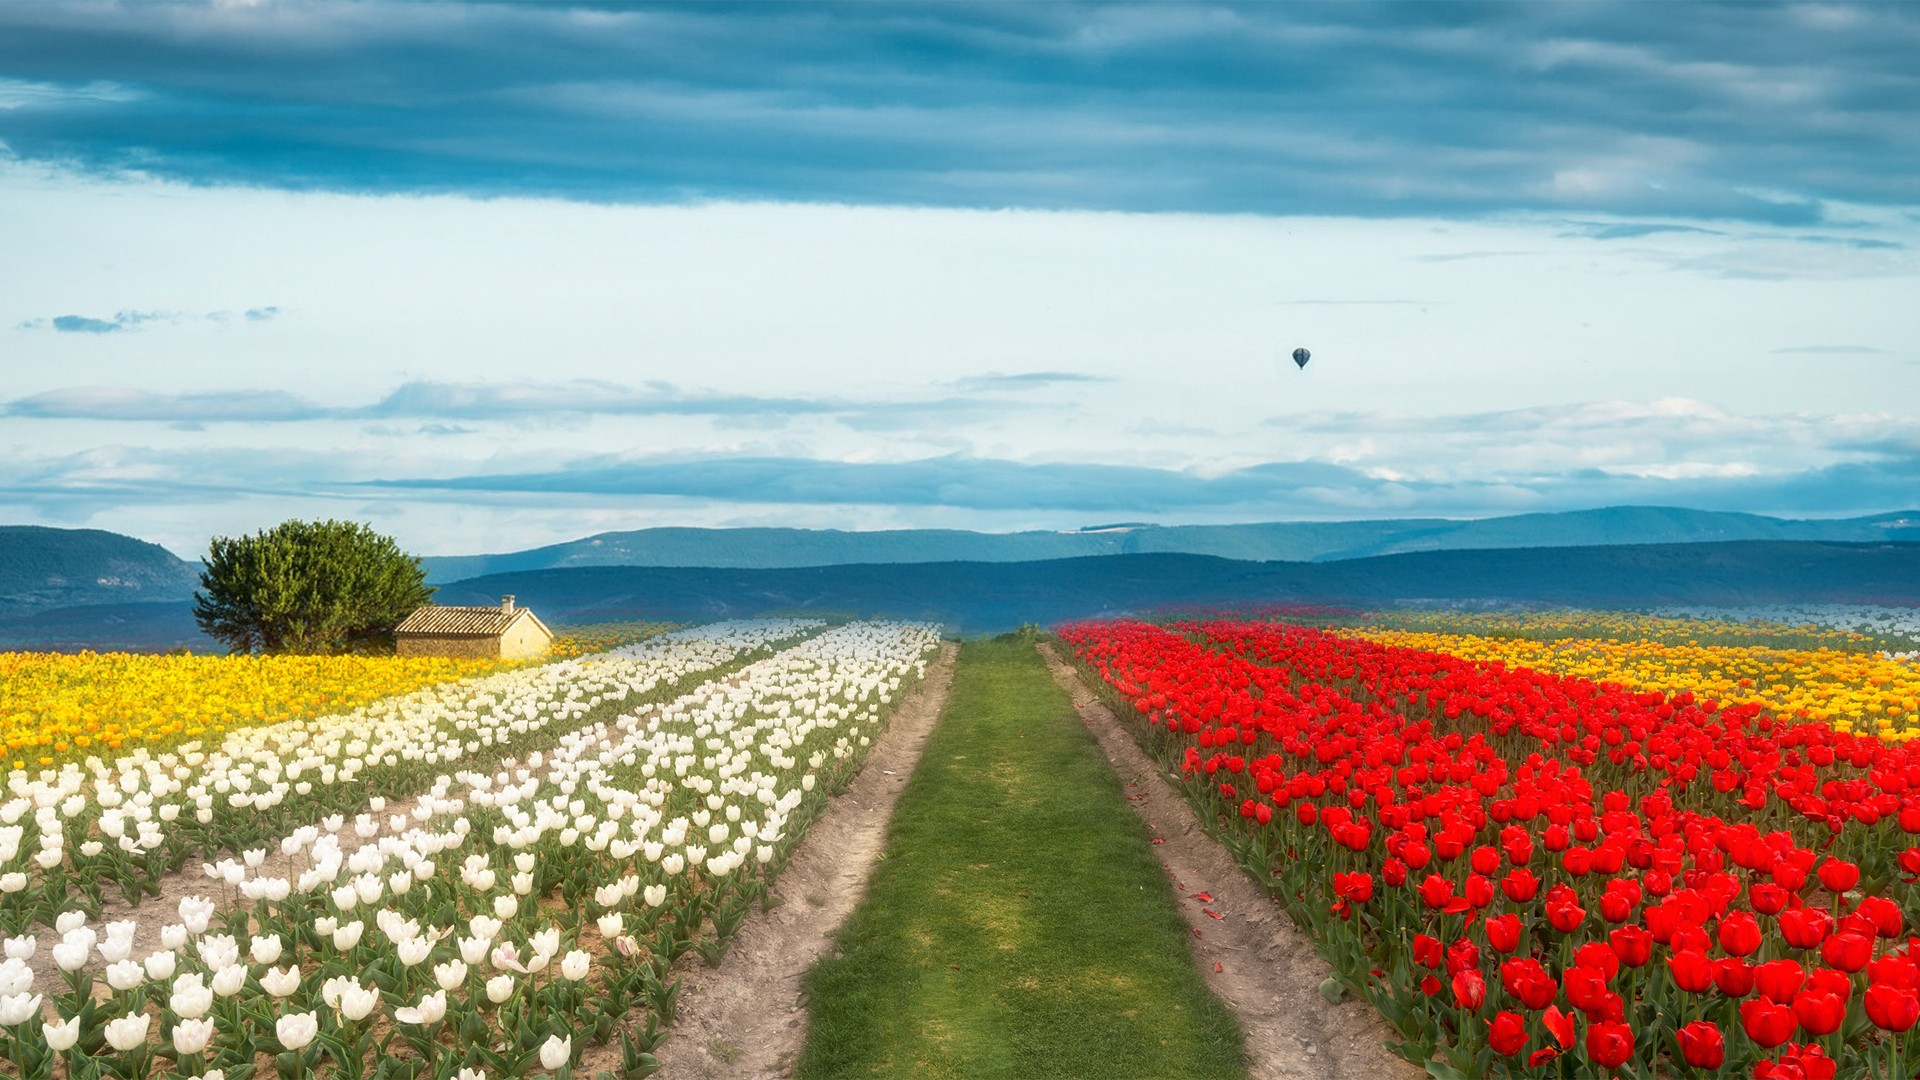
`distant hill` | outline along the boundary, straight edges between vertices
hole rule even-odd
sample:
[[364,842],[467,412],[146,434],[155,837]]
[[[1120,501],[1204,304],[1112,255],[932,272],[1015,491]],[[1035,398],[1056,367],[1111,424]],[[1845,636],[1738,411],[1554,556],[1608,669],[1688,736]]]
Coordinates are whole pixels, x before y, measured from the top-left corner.
[[0,618],[62,606],[181,600],[190,598],[198,580],[195,568],[158,545],[107,531],[84,529],[77,530],[27,526],[0,526]]
[[948,623],[967,633],[1127,612],[1287,603],[1316,603],[1373,607],[1468,604],[1605,607],[1839,602],[1920,605],[1920,544],[1744,541],[1715,543],[1425,552],[1321,563],[1240,561],[1185,554],[1143,554],[1013,563],[874,564],[782,569],[588,567],[494,575],[448,584],[437,597],[443,603],[479,605],[509,592],[550,622],[583,622],[632,617],[694,620],[777,612],[928,618]]
[[[1322,561],[1263,561],[1169,552],[1126,553],[1019,562],[958,560],[766,568],[582,566],[498,573],[446,583],[435,599],[449,604],[490,603],[509,592],[551,624],[638,617],[696,620],[779,612],[916,617],[937,620],[969,633],[1118,613],[1305,602],[1363,607],[1473,605],[1624,607],[1842,602],[1920,606],[1920,542],[1746,541],[1433,550]],[[155,546],[104,533],[51,530],[55,544],[27,529],[0,530],[2,581],[26,590],[7,594],[0,610],[0,648],[215,648],[196,632],[191,615],[192,567]],[[1893,519],[1863,519],[1892,534],[1905,527]],[[1102,535],[1132,537],[1179,530],[1136,530]],[[1511,536],[1523,518],[1495,522]],[[76,582],[81,565],[94,576]],[[1453,528],[1489,523],[1438,523]]]
[[1075,531],[1031,531],[1002,534],[949,530],[840,531],[781,528],[662,528],[606,533],[555,545],[504,554],[424,558],[430,581],[437,584],[481,575],[588,566],[783,568],[873,563],[1012,562],[1117,554],[1186,553],[1241,560],[1331,561],[1416,551],[1770,540],[1850,542],[1920,541],[1920,510],[1844,520],[1793,520],[1748,514],[1651,507],[1615,507],[1588,511],[1530,514],[1476,520],[1414,519],[1317,523],[1299,522],[1204,526],[1103,525]]

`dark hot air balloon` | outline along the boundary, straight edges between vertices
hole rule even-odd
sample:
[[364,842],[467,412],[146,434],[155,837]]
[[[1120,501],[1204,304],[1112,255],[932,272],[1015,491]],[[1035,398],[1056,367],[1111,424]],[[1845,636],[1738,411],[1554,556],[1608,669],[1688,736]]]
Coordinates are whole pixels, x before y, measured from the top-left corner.
[[1304,369],[1311,357],[1310,351],[1303,347],[1294,349],[1291,355],[1293,360],[1300,369]]

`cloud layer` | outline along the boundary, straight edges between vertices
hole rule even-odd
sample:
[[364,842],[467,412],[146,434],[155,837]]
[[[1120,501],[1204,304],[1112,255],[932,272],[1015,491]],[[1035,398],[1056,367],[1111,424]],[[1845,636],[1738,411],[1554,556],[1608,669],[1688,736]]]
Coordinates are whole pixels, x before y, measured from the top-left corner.
[[1669,5],[1654,19],[1637,4],[809,4],[805,5],[402,3],[376,4],[0,4],[0,141],[22,158],[212,182],[349,190],[549,194],[586,199],[668,201],[732,198],[927,205],[1392,215],[1543,209],[1812,224],[1826,201],[1900,207],[1920,206],[1919,95],[1920,12],[1908,4]]

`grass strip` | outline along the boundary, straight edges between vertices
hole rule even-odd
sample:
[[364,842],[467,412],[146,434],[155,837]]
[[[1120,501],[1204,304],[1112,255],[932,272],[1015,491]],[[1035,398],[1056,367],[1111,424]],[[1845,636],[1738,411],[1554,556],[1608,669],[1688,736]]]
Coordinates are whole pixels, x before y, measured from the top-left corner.
[[866,898],[844,926],[836,947],[807,977],[811,1026],[797,1070],[798,1077],[1244,1077],[1242,1034],[1228,1009],[1206,988],[1188,949],[1189,930],[1141,822],[1125,802],[1123,787],[1029,641],[1011,636],[963,645],[947,709],[893,815],[888,842]]

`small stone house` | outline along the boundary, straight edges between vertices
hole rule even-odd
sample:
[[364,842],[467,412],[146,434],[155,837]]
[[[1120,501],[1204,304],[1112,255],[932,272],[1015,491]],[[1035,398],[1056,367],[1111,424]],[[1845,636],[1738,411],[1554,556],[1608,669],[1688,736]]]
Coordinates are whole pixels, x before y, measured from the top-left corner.
[[501,659],[524,659],[542,656],[550,647],[554,635],[528,608],[516,607],[514,595],[506,595],[498,606],[443,606],[430,604],[417,609],[395,628],[396,654],[400,656],[422,656]]

